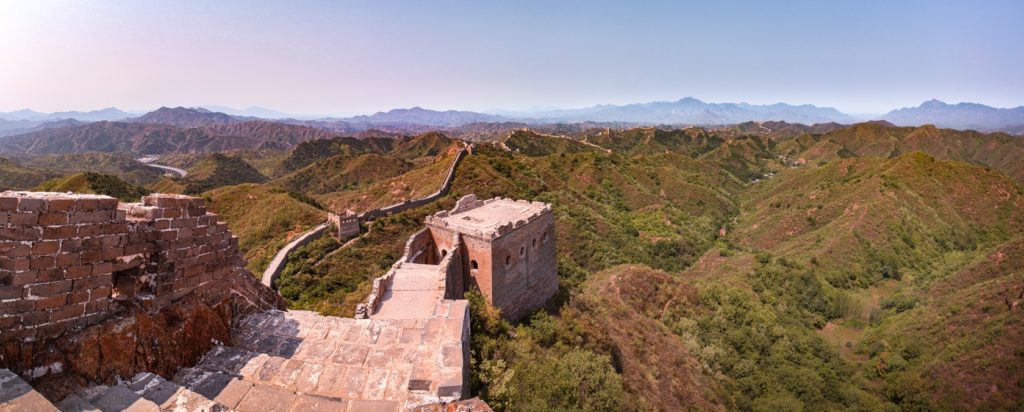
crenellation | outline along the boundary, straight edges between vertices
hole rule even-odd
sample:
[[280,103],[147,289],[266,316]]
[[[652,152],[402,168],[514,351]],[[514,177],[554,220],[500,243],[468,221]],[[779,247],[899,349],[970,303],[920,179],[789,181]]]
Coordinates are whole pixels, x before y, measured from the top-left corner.
[[[257,310],[283,307],[283,300],[270,290],[261,290],[245,267],[245,262],[239,253],[237,241],[214,216],[207,215],[204,200],[178,195],[153,195],[144,197],[140,203],[121,203],[107,196],[25,192],[2,192],[0,196],[0,216],[4,217],[0,233],[0,299],[1,345],[30,348],[38,342],[48,342],[61,336],[104,321],[136,306],[153,313],[193,296],[211,306],[227,303],[230,296],[238,297],[231,303],[233,311],[244,314]],[[1,366],[21,371],[33,368],[33,359],[23,360],[0,357]]]

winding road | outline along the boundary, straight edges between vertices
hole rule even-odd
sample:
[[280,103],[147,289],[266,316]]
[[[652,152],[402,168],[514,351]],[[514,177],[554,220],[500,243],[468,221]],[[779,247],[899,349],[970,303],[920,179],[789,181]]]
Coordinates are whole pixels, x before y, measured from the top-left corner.
[[164,165],[152,163],[158,160],[158,156],[145,156],[136,160],[151,167],[158,168],[163,170],[172,172],[177,174],[182,178],[187,176],[188,172],[182,169]]

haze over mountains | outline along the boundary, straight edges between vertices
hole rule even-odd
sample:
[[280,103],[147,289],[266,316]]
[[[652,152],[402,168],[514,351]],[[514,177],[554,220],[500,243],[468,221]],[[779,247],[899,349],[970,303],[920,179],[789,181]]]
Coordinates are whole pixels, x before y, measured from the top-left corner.
[[[424,132],[434,128],[454,128],[487,124],[504,124],[513,128],[531,125],[592,122],[619,125],[690,125],[705,126],[777,121],[810,125],[827,123],[850,124],[869,119],[858,118],[841,112],[835,108],[781,103],[762,105],[743,103],[709,103],[690,97],[678,100],[620,105],[598,105],[586,108],[550,110],[527,112],[506,112],[501,115],[457,110],[438,111],[417,107],[343,118],[298,119],[283,112],[259,107],[238,110],[215,105],[204,108],[163,107],[140,116],[113,108],[84,112],[77,111],[42,113],[27,109],[0,114],[0,137],[38,133],[46,130],[81,126],[85,123],[105,121],[168,125],[180,128],[197,128],[267,119],[276,123],[310,127],[338,133],[352,134],[374,129],[407,132]],[[1015,135],[1024,132],[1024,107],[996,108],[975,103],[947,104],[937,100],[930,100],[916,107],[896,109],[878,118],[900,126],[916,126],[931,124],[944,128],[971,129],[982,131],[1005,131]]]

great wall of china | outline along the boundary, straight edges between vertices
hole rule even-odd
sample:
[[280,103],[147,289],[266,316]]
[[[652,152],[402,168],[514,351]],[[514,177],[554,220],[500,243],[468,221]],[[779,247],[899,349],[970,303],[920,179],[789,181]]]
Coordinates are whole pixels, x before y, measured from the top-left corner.
[[276,289],[274,283],[287,264],[288,256],[297,249],[317,239],[333,226],[336,231],[332,234],[339,239],[343,240],[358,236],[360,232],[360,225],[364,223],[375,219],[426,205],[446,195],[449,191],[454,180],[457,167],[466,156],[471,154],[472,146],[467,145],[458,150],[439,189],[435,192],[421,198],[409,200],[355,214],[349,211],[342,213],[329,212],[327,222],[317,226],[292,240],[276,254],[261,277],[263,285]]
[[[375,280],[371,296],[359,307],[357,319],[322,316],[313,312],[284,310],[283,299],[246,270],[234,236],[206,210],[202,199],[173,195],[149,195],[139,203],[125,203],[103,196],[3,191],[0,202],[0,410],[232,410],[265,412],[279,410],[439,410],[446,404],[476,410],[490,410],[480,401],[464,400],[469,394],[469,307],[462,294],[470,287],[476,288],[510,320],[539,307],[557,290],[553,217],[547,204],[498,198],[480,201],[471,195],[461,198],[453,209],[427,217],[426,228],[410,237],[403,255],[385,275]],[[448,193],[456,165],[468,151],[463,148],[452,164],[442,189],[428,197],[382,209],[391,213],[424,204]]]

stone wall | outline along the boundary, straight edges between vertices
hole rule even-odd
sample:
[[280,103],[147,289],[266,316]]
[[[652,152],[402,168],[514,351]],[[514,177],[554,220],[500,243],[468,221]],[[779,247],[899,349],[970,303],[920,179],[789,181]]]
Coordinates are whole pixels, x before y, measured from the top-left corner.
[[261,283],[265,286],[276,290],[274,284],[288,262],[288,255],[295,250],[306,245],[322,236],[330,227],[327,223],[319,225],[297,237],[290,242],[277,253],[263,273],[261,277]]
[[488,297],[492,305],[501,309],[504,318],[516,321],[531,310],[541,307],[558,290],[557,263],[553,216],[549,212],[522,225],[516,225],[516,230],[510,230],[493,240],[491,246],[492,257],[491,280],[492,294]]
[[53,354],[52,341],[113,318],[131,317],[138,313],[154,314],[169,309],[186,299],[207,307],[219,307],[229,319],[257,311],[283,307],[283,300],[271,290],[262,286],[245,267],[246,263],[238,249],[238,241],[214,215],[207,213],[203,199],[174,195],[149,195],[139,203],[121,203],[107,196],[22,192],[2,192],[0,196],[0,347],[0,365],[33,378],[62,371],[61,367],[52,367],[59,354]]
[[422,198],[410,200],[380,208],[367,211],[359,215],[359,221],[363,222],[376,219],[380,217],[389,215],[425,205],[430,203],[449,193],[458,165],[468,153],[468,148],[462,148],[458,152],[451,166],[441,187],[435,192]]

